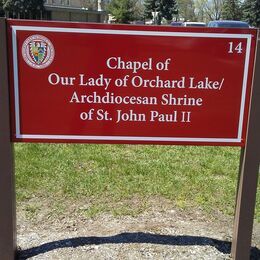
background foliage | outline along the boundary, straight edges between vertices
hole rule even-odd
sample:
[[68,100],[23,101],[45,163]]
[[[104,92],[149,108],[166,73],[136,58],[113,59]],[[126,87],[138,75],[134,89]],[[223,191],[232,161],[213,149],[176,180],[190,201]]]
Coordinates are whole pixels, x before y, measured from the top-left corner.
[[3,11],[8,14],[8,17],[17,18],[25,18],[27,19],[40,18],[40,12],[44,12],[44,0],[0,0],[2,5]]
[[[129,14],[125,14],[127,23],[136,19],[141,20],[145,19],[152,20],[153,23],[160,24],[163,20],[166,22],[182,20],[183,21],[194,21],[207,22],[213,20],[218,20],[222,19],[229,20],[240,20],[249,22],[250,26],[260,27],[260,0],[246,0],[244,1],[236,0],[168,0],[123,0],[122,2],[130,2],[132,7],[127,11],[132,11],[129,19]],[[118,21],[122,21],[121,17],[123,12],[118,16],[114,9],[121,9],[120,5],[114,5],[117,1],[121,2],[120,0],[111,0],[111,3],[109,11],[113,13]],[[153,12],[156,12],[156,17],[153,16]],[[138,12],[138,17],[134,14]]]
[[[130,23],[134,21],[140,21],[151,20],[154,24],[169,23],[172,21],[194,21],[207,22],[211,20],[217,20],[222,19],[247,21],[251,26],[260,27],[260,0],[179,0],[103,0],[103,8],[111,14],[118,23]],[[39,13],[44,12],[44,0],[0,0],[0,16],[4,16],[5,13],[14,18],[39,19]],[[95,0],[83,0],[84,7],[88,8],[91,10],[95,9],[97,5]],[[156,11],[156,17],[151,14]]]

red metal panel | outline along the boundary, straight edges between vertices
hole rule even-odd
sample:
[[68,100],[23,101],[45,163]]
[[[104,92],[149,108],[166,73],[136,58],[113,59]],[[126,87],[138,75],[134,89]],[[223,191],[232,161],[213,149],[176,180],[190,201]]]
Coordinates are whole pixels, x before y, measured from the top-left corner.
[[233,145],[244,146],[256,43],[256,30],[248,29],[177,28],[167,27],[103,25],[98,24],[18,21],[8,21],[10,58],[10,80],[12,87],[12,141],[127,143],[191,144],[200,145]]

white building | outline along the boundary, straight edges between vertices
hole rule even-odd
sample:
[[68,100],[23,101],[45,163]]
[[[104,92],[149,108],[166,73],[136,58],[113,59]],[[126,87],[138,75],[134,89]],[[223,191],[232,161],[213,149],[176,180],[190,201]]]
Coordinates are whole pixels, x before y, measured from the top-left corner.
[[64,21],[92,22],[97,22],[102,23],[107,20],[107,13],[102,10],[102,0],[94,0],[90,1],[86,0],[46,0],[45,4],[44,4],[46,12],[44,18],[49,20]]

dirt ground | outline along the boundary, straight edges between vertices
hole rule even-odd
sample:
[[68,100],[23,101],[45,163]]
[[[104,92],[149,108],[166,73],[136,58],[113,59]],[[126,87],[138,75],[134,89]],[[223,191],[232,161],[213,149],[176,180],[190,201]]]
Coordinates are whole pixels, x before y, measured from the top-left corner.
[[[49,216],[45,213],[44,209],[39,212],[37,216],[31,219],[26,216],[23,205],[19,206],[17,211],[19,256],[18,259],[66,259],[93,259],[97,260],[106,259],[136,259],[197,259],[230,259],[231,242],[232,238],[233,219],[218,212],[210,216],[204,213],[200,210],[182,210],[174,208],[170,203],[164,201],[156,200],[147,211],[135,216],[126,216],[116,217],[109,214],[101,214],[94,218],[88,218],[78,213],[76,205],[70,205],[65,213],[57,217]],[[255,223],[252,244],[251,259],[260,259],[260,225]]]

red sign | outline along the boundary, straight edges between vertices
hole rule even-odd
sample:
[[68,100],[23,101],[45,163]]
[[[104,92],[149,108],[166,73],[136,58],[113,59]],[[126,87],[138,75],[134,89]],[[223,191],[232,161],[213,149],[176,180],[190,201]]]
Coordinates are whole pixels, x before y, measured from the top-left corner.
[[177,28],[168,27],[108,25],[79,23],[34,22],[9,20],[10,78],[13,116],[12,121],[12,141],[76,142],[189,144],[218,145],[244,145],[245,140],[256,44],[256,30],[248,29]]

